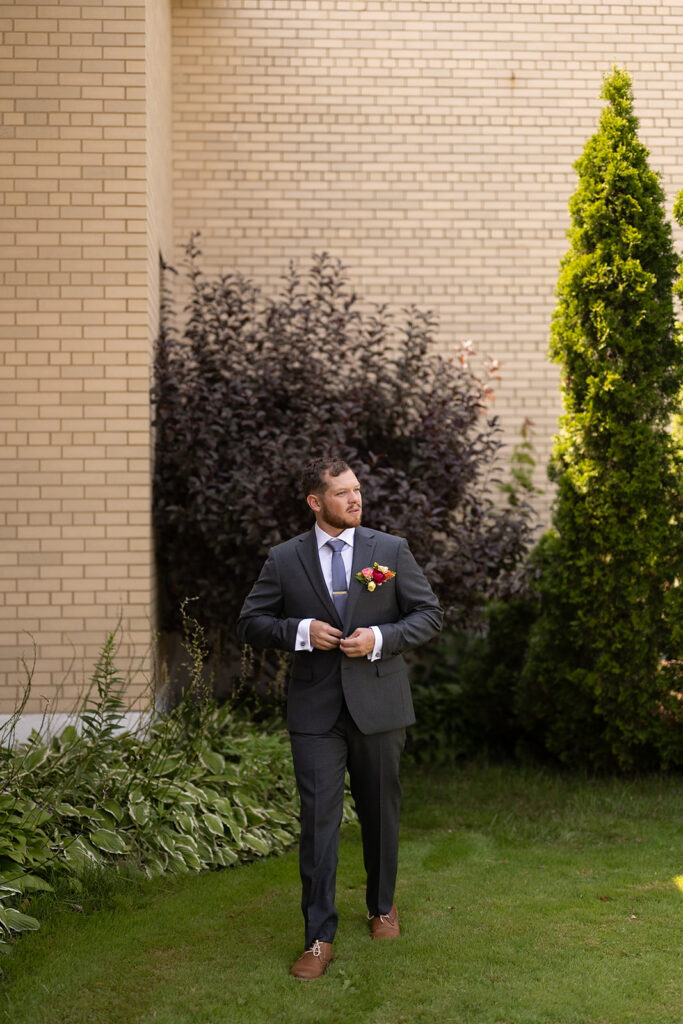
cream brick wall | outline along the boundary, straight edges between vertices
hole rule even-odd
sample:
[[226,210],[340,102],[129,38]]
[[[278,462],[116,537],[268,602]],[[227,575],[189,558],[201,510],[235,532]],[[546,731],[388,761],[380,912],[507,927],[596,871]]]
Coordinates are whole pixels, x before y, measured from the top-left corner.
[[20,657],[31,654],[30,632],[37,643],[37,661],[29,712],[71,708],[106,635],[121,617],[123,636],[119,662],[123,672],[143,663],[129,690],[132,699],[144,688],[149,666],[151,577],[149,387],[150,357],[150,254],[158,228],[148,223],[146,73],[155,60],[169,57],[146,43],[145,0],[92,3],[17,3],[0,5],[3,63],[1,98],[3,223],[2,380],[0,510],[1,520],[0,713],[12,710],[21,688]]
[[559,261],[566,249],[567,202],[576,184],[572,165],[599,121],[602,78],[616,62],[632,75],[642,140],[651,150],[651,165],[662,173],[670,201],[683,185],[680,40],[683,27],[683,5],[666,3],[434,2],[403,0],[176,0],[174,7],[174,205],[176,250],[198,228],[207,270],[238,268],[271,289],[292,257],[305,263],[313,251],[327,250],[345,260],[364,298],[401,306],[411,302],[438,312],[442,346],[467,338],[502,362],[502,377],[493,407],[512,442],[526,416],[534,421],[539,483],[547,490],[538,507],[546,518],[550,496],[545,469],[560,407],[557,369],[545,357]]
[[[172,0],[146,0],[147,86],[146,134],[147,140],[147,208],[148,212],[149,338],[152,343],[157,334],[159,301],[159,253],[169,258],[173,250],[171,116],[172,61]],[[150,357],[153,357],[153,345],[150,345]]]

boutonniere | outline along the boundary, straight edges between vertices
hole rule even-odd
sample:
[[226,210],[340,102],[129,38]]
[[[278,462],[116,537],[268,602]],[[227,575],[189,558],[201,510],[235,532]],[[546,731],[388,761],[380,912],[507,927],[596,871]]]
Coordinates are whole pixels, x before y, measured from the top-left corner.
[[361,582],[369,592],[373,591],[379,586],[395,577],[396,573],[388,569],[388,567],[379,565],[375,562],[372,567],[367,567],[355,574],[355,578]]

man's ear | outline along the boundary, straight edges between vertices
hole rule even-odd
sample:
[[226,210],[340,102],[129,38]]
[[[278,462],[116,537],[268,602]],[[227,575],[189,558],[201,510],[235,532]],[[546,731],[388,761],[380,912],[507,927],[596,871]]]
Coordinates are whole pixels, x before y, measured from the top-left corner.
[[321,511],[321,505],[318,497],[314,494],[309,494],[306,499],[308,504],[312,511],[317,512]]

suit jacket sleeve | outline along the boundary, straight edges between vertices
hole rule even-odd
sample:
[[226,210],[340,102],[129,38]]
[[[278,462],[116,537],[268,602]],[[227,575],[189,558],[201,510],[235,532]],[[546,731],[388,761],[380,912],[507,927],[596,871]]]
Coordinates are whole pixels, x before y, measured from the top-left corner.
[[299,618],[282,618],[283,602],[283,593],[277,560],[271,551],[254,586],[244,602],[237,624],[237,632],[241,642],[247,642],[257,649],[274,648],[290,651],[294,651]]
[[397,598],[400,610],[399,621],[378,625],[383,637],[382,659],[389,658],[428,641],[441,631],[443,619],[443,611],[427,580],[412,554],[406,541],[402,540],[399,548],[396,575]]

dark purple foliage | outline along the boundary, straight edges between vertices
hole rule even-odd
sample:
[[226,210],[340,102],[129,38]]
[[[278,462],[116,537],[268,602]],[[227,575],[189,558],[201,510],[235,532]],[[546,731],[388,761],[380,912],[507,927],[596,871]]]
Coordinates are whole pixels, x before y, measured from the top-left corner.
[[206,626],[230,637],[236,616],[270,546],[309,527],[313,519],[296,485],[303,461],[318,454],[338,454],[349,462],[363,484],[365,525],[406,536],[447,611],[450,625],[469,626],[479,624],[485,600],[519,590],[534,516],[526,502],[505,500],[495,470],[502,443],[497,420],[485,417],[489,383],[473,374],[464,355],[451,361],[435,354],[435,322],[431,314],[410,308],[398,325],[384,306],[360,309],[341,263],[324,254],[317,256],[303,279],[292,265],[279,294],[270,300],[237,273],[208,279],[199,271],[194,240],[188,246],[188,275],[192,292],[182,335],[174,328],[170,300],[166,292],[155,366],[154,398],[156,437],[154,512],[164,629],[177,629],[182,598],[197,595],[193,613]]

